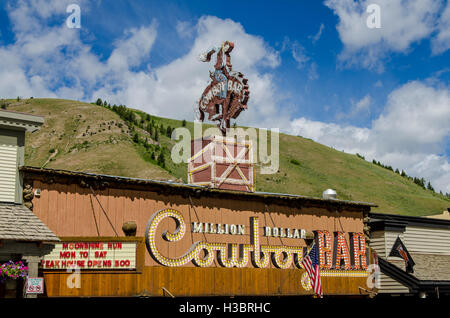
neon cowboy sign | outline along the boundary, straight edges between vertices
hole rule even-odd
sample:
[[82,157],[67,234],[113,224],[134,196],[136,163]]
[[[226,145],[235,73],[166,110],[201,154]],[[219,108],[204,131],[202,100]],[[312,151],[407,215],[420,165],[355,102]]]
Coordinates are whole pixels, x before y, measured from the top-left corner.
[[[195,265],[201,267],[208,267],[212,265],[216,258],[221,267],[236,267],[240,268],[248,266],[250,261],[254,267],[265,268],[269,266],[270,260],[278,268],[284,269],[290,268],[293,263],[296,268],[302,268],[301,263],[303,256],[307,253],[307,248],[303,246],[269,245],[260,245],[259,221],[257,217],[251,217],[250,224],[250,244],[224,243],[213,243],[202,241],[194,242],[184,254],[176,258],[170,258],[162,254],[158,248],[157,228],[165,218],[172,218],[176,224],[176,229],[171,233],[165,230],[162,234],[162,238],[166,241],[174,243],[179,241],[184,237],[187,227],[183,217],[179,211],[172,209],[163,209],[153,214],[148,222],[145,234],[147,248],[153,258],[161,265],[172,267],[182,266],[191,262]],[[334,250],[331,244],[332,236],[330,232],[323,230],[314,231],[315,239],[318,249],[321,268],[326,269],[357,270],[367,270],[367,261],[365,239],[363,233],[350,233],[350,250],[348,247],[344,232],[334,232]],[[236,225],[204,223],[192,223],[192,232],[198,233],[223,234],[241,235],[245,233],[245,225]],[[273,228],[269,229],[263,229],[263,234],[273,234]],[[295,229],[290,232],[295,234],[295,230],[303,234],[302,230]],[[289,229],[284,229],[285,236]],[[279,228],[278,236],[283,229]],[[226,234],[224,228],[228,228]]]

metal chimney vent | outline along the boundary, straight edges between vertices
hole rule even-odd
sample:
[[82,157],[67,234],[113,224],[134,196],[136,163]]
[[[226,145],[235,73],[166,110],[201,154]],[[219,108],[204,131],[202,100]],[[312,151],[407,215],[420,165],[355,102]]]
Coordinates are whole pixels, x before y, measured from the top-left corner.
[[335,199],[337,198],[337,194],[335,190],[331,189],[328,189],[324,191],[322,195],[323,199]]

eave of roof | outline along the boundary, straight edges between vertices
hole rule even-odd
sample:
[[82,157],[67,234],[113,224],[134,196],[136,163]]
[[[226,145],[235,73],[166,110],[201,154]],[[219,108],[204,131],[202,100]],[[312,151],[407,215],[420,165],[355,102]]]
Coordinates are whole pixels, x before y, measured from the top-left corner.
[[45,242],[58,242],[59,238],[31,211],[27,208],[20,204],[0,202],[0,240],[32,241]]
[[433,218],[412,216],[397,215],[391,214],[379,213],[375,213],[371,212],[369,215],[371,224],[375,225],[376,223],[380,224],[382,223],[386,228],[393,227],[419,226],[423,227],[438,228],[445,228],[450,229],[450,220],[446,220]]
[[0,110],[0,128],[10,128],[18,130],[25,130],[31,132],[38,130],[42,126],[44,122],[44,118],[39,116],[28,114],[11,111],[4,110]]

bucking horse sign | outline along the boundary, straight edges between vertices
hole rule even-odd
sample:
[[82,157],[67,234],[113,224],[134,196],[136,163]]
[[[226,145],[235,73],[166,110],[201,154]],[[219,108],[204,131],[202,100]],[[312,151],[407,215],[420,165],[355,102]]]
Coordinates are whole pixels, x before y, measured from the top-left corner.
[[200,120],[203,121],[205,117],[205,112],[209,114],[208,120],[217,121],[217,126],[225,137],[227,128],[230,128],[230,118],[236,119],[239,115],[241,111],[247,109],[247,103],[249,98],[248,81],[243,74],[232,70],[230,54],[234,47],[234,42],[224,41],[220,47],[214,47],[199,56],[199,60],[203,62],[209,62],[215,52],[217,57],[214,67],[214,72],[210,72],[211,83],[205,89],[200,99],[199,104]]

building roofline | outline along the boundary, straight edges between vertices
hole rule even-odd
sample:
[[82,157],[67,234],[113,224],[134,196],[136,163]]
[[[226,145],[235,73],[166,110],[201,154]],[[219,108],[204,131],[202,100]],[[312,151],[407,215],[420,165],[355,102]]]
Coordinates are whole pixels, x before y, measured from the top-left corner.
[[350,208],[369,211],[371,207],[377,207],[372,203],[332,199],[327,199],[290,194],[262,192],[249,192],[233,190],[216,189],[203,186],[166,181],[124,177],[65,170],[42,168],[27,166],[23,166],[18,169],[27,175],[67,178],[71,179],[76,178],[81,182],[85,179],[95,183],[99,185],[107,183],[104,187],[108,186],[112,183],[119,184],[125,184],[140,187],[145,186],[146,189],[164,193],[176,193],[186,197],[191,196],[197,197],[200,195],[205,194],[213,196],[230,197],[234,199],[241,198],[247,200],[262,201],[266,203],[276,201],[284,204],[289,203],[293,204],[300,203],[300,206],[324,206],[333,207],[339,211],[345,207]]
[[4,110],[0,110],[0,128],[6,128],[24,130],[31,132],[38,130],[44,123],[44,118],[39,116],[23,113],[12,111]]
[[387,228],[397,228],[409,226],[417,226],[435,228],[446,228],[450,229],[450,220],[439,219],[424,217],[412,216],[398,215],[381,213],[377,213],[371,212],[369,215],[371,224],[383,224]]

